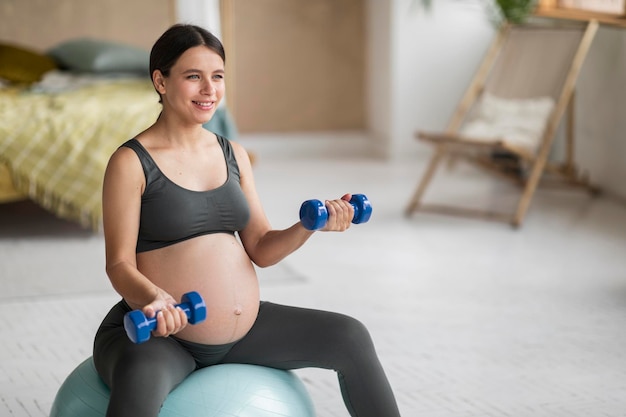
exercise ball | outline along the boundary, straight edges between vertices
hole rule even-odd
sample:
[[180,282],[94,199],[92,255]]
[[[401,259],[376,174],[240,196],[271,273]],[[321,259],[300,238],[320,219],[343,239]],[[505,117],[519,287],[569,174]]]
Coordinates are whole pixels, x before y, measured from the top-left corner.
[[[158,417],[315,417],[312,401],[302,381],[292,372],[254,365],[236,364],[222,364],[201,369],[192,373],[167,396]],[[100,378],[95,369],[92,358],[88,358],[75,369],[66,379],[56,395],[51,410],[50,417],[105,417],[109,396],[109,389]]]

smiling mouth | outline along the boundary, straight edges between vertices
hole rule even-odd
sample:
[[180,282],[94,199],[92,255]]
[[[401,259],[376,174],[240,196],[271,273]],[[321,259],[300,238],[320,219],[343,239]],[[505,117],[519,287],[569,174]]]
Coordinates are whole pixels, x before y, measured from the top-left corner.
[[202,108],[206,109],[210,109],[214,106],[214,102],[212,101],[206,101],[202,102],[198,101],[193,101],[194,104]]

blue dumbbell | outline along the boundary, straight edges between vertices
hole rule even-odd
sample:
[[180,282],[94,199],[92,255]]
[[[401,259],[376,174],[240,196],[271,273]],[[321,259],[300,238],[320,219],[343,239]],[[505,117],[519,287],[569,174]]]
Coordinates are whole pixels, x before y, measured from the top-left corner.
[[[134,310],[125,314],[124,321],[124,327],[129,338],[134,343],[142,343],[149,340],[151,333],[156,327],[157,322],[156,317],[152,318],[147,318],[141,310]],[[196,324],[205,320],[207,315],[206,306],[204,301],[198,292],[188,292],[182,296],[182,302],[175,306],[181,308],[187,316],[189,323]]]
[[[307,200],[302,205],[299,213],[301,222],[306,229],[311,230],[317,230],[324,227],[328,218],[328,213],[324,204],[319,200]],[[350,204],[354,207],[354,216],[351,222],[355,224],[365,223],[370,219],[372,211],[372,207],[366,196],[362,194],[353,194],[350,200]]]

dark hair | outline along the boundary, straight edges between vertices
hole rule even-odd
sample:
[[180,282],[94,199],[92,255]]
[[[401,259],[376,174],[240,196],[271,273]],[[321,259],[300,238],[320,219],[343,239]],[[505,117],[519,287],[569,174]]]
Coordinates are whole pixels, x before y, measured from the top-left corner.
[[160,70],[165,77],[168,77],[171,69],[175,64],[180,56],[187,50],[193,47],[203,45],[215,52],[225,61],[225,53],[223,45],[218,38],[205,29],[198,26],[187,24],[175,24],[163,33],[153,46],[150,55],[150,63],[149,68],[151,77],[155,70]]

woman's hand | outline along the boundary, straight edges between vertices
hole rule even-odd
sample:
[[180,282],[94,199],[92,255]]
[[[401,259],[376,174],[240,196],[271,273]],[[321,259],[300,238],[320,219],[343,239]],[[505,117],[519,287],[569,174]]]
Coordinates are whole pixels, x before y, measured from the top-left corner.
[[328,213],[328,219],[325,226],[320,231],[344,231],[349,228],[354,217],[354,208],[349,202],[352,196],[351,194],[346,194],[339,199],[325,201],[325,205]]
[[173,297],[159,288],[157,295],[153,301],[142,309],[147,318],[154,318],[156,313],[157,325],[152,334],[157,337],[165,337],[177,333],[187,326],[188,320],[187,316],[180,307],[175,307],[176,302]]

